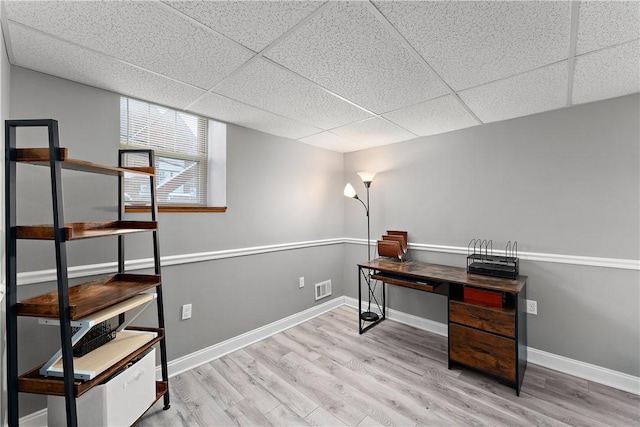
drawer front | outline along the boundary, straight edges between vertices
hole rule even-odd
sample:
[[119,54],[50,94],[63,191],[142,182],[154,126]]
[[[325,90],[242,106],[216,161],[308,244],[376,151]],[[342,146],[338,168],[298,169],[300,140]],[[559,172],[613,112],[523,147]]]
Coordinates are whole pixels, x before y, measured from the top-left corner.
[[451,360],[467,365],[515,383],[516,377],[515,340],[498,336],[466,327],[450,323],[449,327],[450,343],[449,352]]
[[450,301],[449,310],[449,321],[458,323],[509,337],[515,338],[515,310],[504,310],[474,305],[456,301]]

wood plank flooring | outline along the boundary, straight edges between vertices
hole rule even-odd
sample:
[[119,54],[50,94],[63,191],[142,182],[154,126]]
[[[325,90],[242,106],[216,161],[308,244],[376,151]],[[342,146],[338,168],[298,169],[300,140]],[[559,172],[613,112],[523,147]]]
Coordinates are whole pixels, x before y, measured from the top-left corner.
[[447,338],[387,320],[362,335],[358,335],[357,310],[343,306],[316,318],[170,379],[171,409],[163,412],[161,402],[154,406],[140,422],[139,426],[348,426],[456,426],[477,425],[500,426],[640,426],[640,397],[601,385],[529,364],[519,398],[513,389],[474,372],[460,369],[447,370]]

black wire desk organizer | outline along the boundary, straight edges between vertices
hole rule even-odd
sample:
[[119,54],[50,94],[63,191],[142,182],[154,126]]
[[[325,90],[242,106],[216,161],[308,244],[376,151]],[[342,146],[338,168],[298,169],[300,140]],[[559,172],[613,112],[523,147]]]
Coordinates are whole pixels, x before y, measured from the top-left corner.
[[517,241],[507,243],[505,248],[504,255],[494,255],[492,244],[492,240],[471,239],[468,246],[467,267],[467,272],[471,274],[475,274],[505,278],[514,279],[519,275],[519,260],[517,252]]
[[[82,337],[73,347],[73,353],[74,357],[81,357],[116,338],[116,329],[107,321],[103,321],[92,327],[87,334]],[[72,333],[78,332],[79,327],[72,327]]]

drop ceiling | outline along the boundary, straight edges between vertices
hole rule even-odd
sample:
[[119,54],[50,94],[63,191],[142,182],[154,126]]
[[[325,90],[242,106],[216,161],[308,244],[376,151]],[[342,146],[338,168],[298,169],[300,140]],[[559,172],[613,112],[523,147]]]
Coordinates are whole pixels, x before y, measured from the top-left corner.
[[348,152],[640,92],[640,2],[606,1],[476,1],[341,1],[337,2],[305,1],[2,1],[2,27],[11,64],[101,88],[340,152]]

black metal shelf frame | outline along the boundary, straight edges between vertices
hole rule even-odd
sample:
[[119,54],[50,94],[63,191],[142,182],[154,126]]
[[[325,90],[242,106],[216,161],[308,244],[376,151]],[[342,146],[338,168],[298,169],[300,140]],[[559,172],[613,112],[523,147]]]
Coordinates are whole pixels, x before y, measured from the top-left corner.
[[[61,349],[67,426],[77,426],[77,413],[74,380],[71,316],[70,316],[68,268],[65,234],[63,230],[65,222],[64,218],[62,180],[62,161],[59,143],[58,122],[52,119],[37,119],[35,120],[6,120],[5,125],[5,210],[6,254],[6,343],[7,347],[8,423],[10,427],[19,426],[18,376],[17,271],[16,166],[17,160],[17,129],[23,127],[46,127],[48,131],[48,142],[54,236],[56,259],[57,285]],[[162,290],[162,282],[156,286],[158,326],[164,330],[164,316]],[[154,228],[153,233],[154,267],[156,276],[161,274],[158,230]],[[125,247],[124,236],[120,235],[118,239],[118,273],[125,273]],[[160,350],[163,382],[168,382],[166,343],[164,337],[160,342]],[[121,167],[127,153],[147,154],[150,166],[154,166],[154,154],[152,150],[120,150],[119,163]],[[151,174],[150,178],[151,200],[151,215],[154,222],[157,218],[155,175]],[[118,188],[119,220],[122,220],[124,213],[123,190],[124,184],[124,174],[120,174]],[[170,405],[168,387],[164,397],[164,409],[168,409]],[[124,313],[119,316],[124,323]]]

